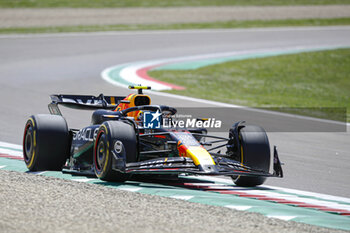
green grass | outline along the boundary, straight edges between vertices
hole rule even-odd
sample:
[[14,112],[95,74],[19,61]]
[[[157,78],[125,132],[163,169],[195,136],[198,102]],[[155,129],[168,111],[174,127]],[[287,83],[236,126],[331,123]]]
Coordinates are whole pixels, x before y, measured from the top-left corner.
[[32,8],[57,7],[81,7],[85,8],[120,7],[164,7],[187,6],[247,6],[256,5],[260,6],[269,5],[317,5],[340,4],[350,4],[350,0],[0,0],[0,7],[6,7],[10,8],[14,7],[19,8],[19,7]]
[[[334,108],[347,108],[349,113],[350,107],[350,49],[341,49],[328,51],[304,53],[238,61],[229,62],[221,64],[209,66],[194,70],[181,70],[171,71],[167,70],[151,71],[150,75],[160,80],[180,85],[188,89],[181,91],[169,91],[172,93],[241,105],[255,107],[279,107],[278,111],[294,112],[323,118],[334,119],[332,115]],[[321,107],[329,107],[332,109],[321,109],[326,111],[315,113]],[[345,114],[341,116],[334,116],[338,121],[339,117],[345,120]]]
[[264,27],[275,27],[298,26],[321,26],[344,25],[350,25],[350,18],[339,18],[335,19],[299,19],[277,20],[269,20],[263,21],[259,20],[247,21],[232,21],[224,22],[202,23],[167,24],[152,24],[146,25],[142,24],[134,25],[99,25],[77,26],[69,26],[47,27],[16,28],[0,28],[0,34],[21,33],[49,33],[72,32],[84,32],[107,31],[136,30],[169,30],[192,29],[209,29],[232,28],[241,28]]

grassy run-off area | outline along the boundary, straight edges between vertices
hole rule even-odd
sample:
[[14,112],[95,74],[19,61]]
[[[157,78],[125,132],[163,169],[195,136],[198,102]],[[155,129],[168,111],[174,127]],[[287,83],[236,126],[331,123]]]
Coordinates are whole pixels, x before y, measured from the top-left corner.
[[[286,55],[229,62],[205,67],[194,70],[156,70],[149,72],[149,75],[163,81],[187,87],[184,91],[169,91],[177,94],[235,104],[254,107],[277,107],[279,111],[284,111],[330,119],[339,120],[346,120],[344,113],[336,116],[333,109],[324,109],[318,111],[320,107],[333,108],[347,108],[348,114],[350,113],[350,49],[340,49],[327,51],[302,53],[290,55]],[[347,119],[349,122],[349,114]]]
[[259,20],[237,21],[202,23],[165,24],[156,24],[116,25],[95,25],[73,26],[38,27],[20,28],[0,28],[0,34],[23,33],[50,33],[73,32],[85,32],[108,31],[119,31],[142,30],[170,30],[193,29],[217,29],[240,28],[269,27],[277,27],[300,26],[323,26],[346,25],[350,25],[350,18],[335,18],[333,19],[297,19],[275,20]]
[[69,7],[98,8],[121,7],[177,7],[188,6],[250,6],[255,5],[259,6],[272,5],[317,5],[340,4],[350,4],[350,0],[0,0],[0,7],[6,7],[10,8],[15,7],[19,8],[28,7],[35,8],[58,7]]

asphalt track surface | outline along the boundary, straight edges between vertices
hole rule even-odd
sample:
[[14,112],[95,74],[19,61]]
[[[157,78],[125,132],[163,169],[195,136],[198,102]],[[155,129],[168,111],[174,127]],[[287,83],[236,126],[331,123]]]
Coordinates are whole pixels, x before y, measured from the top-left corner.
[[[1,85],[0,102],[0,141],[20,144],[22,139],[22,133],[25,122],[29,114],[48,113],[49,94],[57,93],[125,95],[131,91],[113,86],[101,79],[100,74],[103,69],[117,64],[137,61],[232,51],[291,47],[332,46],[350,46],[350,27],[323,27],[321,28],[298,28],[218,30],[131,32],[44,35],[8,36],[0,36],[0,79]],[[329,133],[269,133],[270,142],[278,146],[281,158],[285,164],[285,179],[269,179],[267,184],[278,186],[341,196],[350,197],[350,134],[345,132]],[[165,104],[173,106],[189,107],[206,106],[202,103],[162,96],[152,95],[153,104]],[[65,110],[70,127],[81,127],[90,123],[90,113],[71,110]]]

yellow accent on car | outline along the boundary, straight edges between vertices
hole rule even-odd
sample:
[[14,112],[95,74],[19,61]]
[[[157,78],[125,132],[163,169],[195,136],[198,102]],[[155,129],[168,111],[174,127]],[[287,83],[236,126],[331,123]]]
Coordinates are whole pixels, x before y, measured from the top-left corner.
[[[243,146],[241,145],[240,147],[241,151],[240,149],[241,153],[241,161],[240,161],[242,166],[244,166],[243,161],[244,157],[243,159]],[[240,174],[239,177],[238,175],[236,179],[238,179],[242,176]]]
[[103,117],[110,118],[116,118],[118,116],[114,115],[103,115]]
[[34,161],[35,155],[36,140],[36,132],[34,129],[33,136],[33,142],[34,146],[33,150],[33,154],[32,154],[30,162],[27,166],[29,168],[31,167]]
[[103,170],[103,172],[106,172],[107,165],[109,160],[109,142],[107,142],[106,155],[105,162]]
[[111,104],[114,105],[115,105],[115,97],[111,96],[113,97],[110,97]]
[[136,94],[132,94],[130,95],[129,95],[127,99],[130,103],[125,105],[129,106],[127,107],[134,107],[135,105],[135,101],[134,100],[136,96]]
[[34,130],[33,133],[33,142],[35,148],[36,146],[36,130]]
[[108,131],[107,127],[103,124],[100,126],[103,127],[105,129],[106,133],[106,135],[108,135]]
[[34,160],[35,154],[35,150],[33,150],[33,154],[31,158],[31,160],[29,164],[27,166],[29,169],[32,165]]
[[209,153],[206,149],[200,146],[190,146],[186,151],[187,157],[190,157],[193,161],[196,166],[201,165],[215,165],[215,163],[213,159]]
[[35,127],[35,124],[33,118],[30,117],[29,120],[30,121],[32,122],[33,127]]
[[130,86],[127,88],[132,89],[151,89],[151,87],[149,86]]
[[[29,168],[31,167],[34,161],[35,155],[36,139],[36,131],[34,128],[33,133],[33,145],[34,143],[33,153],[30,161],[28,165],[26,166]],[[33,118],[29,118],[29,122],[30,120],[33,126],[33,129],[35,125],[34,120]]]

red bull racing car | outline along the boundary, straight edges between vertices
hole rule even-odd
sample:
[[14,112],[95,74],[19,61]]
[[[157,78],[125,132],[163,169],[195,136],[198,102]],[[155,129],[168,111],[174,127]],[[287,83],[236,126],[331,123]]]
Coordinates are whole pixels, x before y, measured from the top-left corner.
[[[52,101],[49,105],[50,114],[40,114],[31,116],[26,123],[23,138],[23,155],[27,168],[31,171],[53,170],[92,173],[102,180],[121,182],[125,181],[136,175],[175,175],[182,174],[230,176],[235,184],[241,186],[255,186],[263,184],[267,177],[283,177],[281,165],[275,146],[271,154],[268,138],[264,129],[257,126],[247,125],[243,122],[237,122],[228,130],[227,137],[208,134],[206,128],[195,128],[163,127],[162,122],[171,122],[177,111],[174,107],[162,105],[151,105],[151,98],[141,90],[151,88],[140,86],[133,86],[129,89],[138,89],[137,93],[126,96],[106,96],[102,94],[98,96],[74,95],[51,95]],[[62,115],[58,105],[80,109],[94,110],[92,116],[91,125],[79,130],[69,128],[65,119]]]

